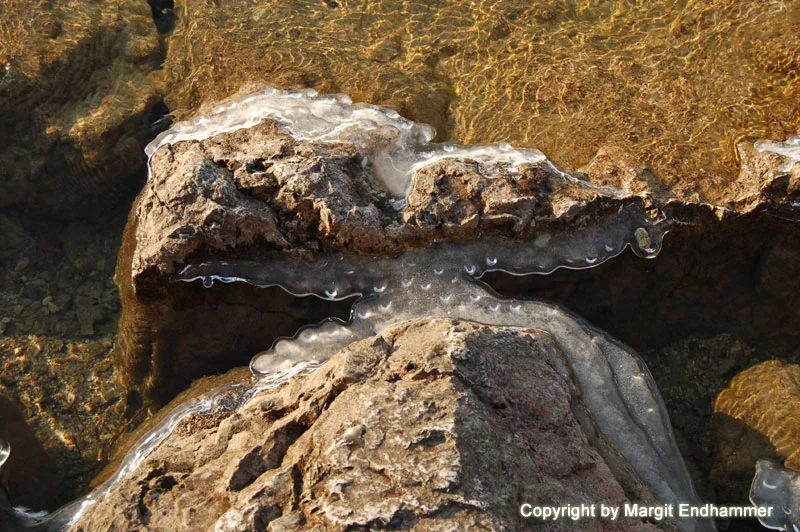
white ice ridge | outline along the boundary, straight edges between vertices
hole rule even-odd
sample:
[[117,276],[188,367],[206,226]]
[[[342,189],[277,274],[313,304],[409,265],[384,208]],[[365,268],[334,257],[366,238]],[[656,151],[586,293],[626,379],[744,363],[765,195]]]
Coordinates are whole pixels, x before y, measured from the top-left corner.
[[785,161],[776,169],[781,172],[788,172],[792,170],[794,164],[800,161],[800,135],[792,135],[784,141],[764,140],[759,140],[754,143],[755,149],[760,152],[770,152],[775,153],[784,157]]
[[203,415],[232,411],[241,406],[249,399],[259,392],[277,387],[299,376],[306,375],[318,369],[320,364],[312,362],[301,362],[280,372],[276,372],[256,380],[239,382],[220,387],[180,405],[169,413],[166,417],[135,443],[124,457],[114,475],[108,479],[90,493],[46,515],[18,515],[23,521],[26,527],[36,532],[59,532],[67,529],[77,522],[83,513],[103,496],[123,478],[139,467],[144,460],[171,434],[181,421],[194,414]]
[[759,518],[759,522],[768,529],[792,532],[800,532],[800,473],[788,470],[770,460],[759,460],[756,466],[756,474],[752,483],[750,493],[750,500],[755,506],[771,509],[766,517]]
[[[505,143],[463,146],[431,143],[436,133],[432,126],[407,120],[390,108],[368,104],[354,103],[346,95],[321,95],[312,89],[292,91],[269,89],[217,106],[211,112],[188,121],[178,122],[155,138],[144,150],[149,157],[161,146],[182,141],[201,140],[223,133],[252,127],[266,119],[275,121],[281,129],[299,140],[315,142],[343,142],[353,144],[362,156],[362,164],[398,199],[407,195],[413,177],[419,169],[444,158],[468,159],[477,162],[483,175],[489,178],[494,177],[500,166],[515,172],[520,165],[549,162],[543,153],[535,149],[517,149]],[[568,179],[574,179],[551,164],[552,168]],[[608,192],[613,190],[605,187],[596,187]]]
[[10,454],[11,448],[10,443],[4,439],[0,438],[0,470],[3,465],[7,460]]

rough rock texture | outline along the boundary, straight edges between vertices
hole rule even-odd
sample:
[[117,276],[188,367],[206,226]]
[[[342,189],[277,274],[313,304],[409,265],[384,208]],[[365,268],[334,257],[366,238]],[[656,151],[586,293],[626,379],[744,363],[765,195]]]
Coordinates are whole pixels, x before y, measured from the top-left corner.
[[[623,205],[633,205],[646,212],[649,199],[636,196],[622,196],[574,185],[544,164],[530,165],[518,176],[503,173],[481,192],[477,192],[486,181],[470,161],[441,161],[420,172],[411,189],[407,208],[401,212],[392,205],[391,199],[364,169],[351,145],[299,143],[267,122],[250,129],[221,135],[199,142],[185,142],[159,149],[151,159],[151,177],[133,209],[119,259],[116,280],[121,290],[123,306],[117,357],[126,387],[144,395],[144,401],[164,402],[199,375],[246,362],[278,336],[294,334],[299,326],[332,315],[347,316],[349,305],[303,300],[297,305],[290,296],[275,288],[268,292],[239,284],[208,290],[170,281],[185,265],[209,259],[222,260],[241,258],[256,260],[278,252],[288,256],[306,256],[332,250],[360,254],[396,255],[410,248],[423,247],[437,240],[471,240],[483,235],[518,239],[616,212]],[[463,182],[463,187],[451,186],[454,178]],[[217,305],[228,305],[225,315]]]
[[[328,530],[414,527],[427,530],[515,530],[527,526],[519,515],[519,504],[601,503],[619,505],[629,500],[648,501],[647,491],[622,464],[615,450],[597,435],[575,385],[557,371],[564,355],[548,336],[532,331],[516,331],[442,319],[406,322],[344,349],[313,375],[258,395],[232,414],[190,417],[181,424],[140,467],[111,490],[70,529],[74,532],[104,529],[193,530]],[[581,530],[653,530],[669,528],[635,520],[586,520],[581,521]],[[574,521],[549,522],[547,530],[574,530]]]
[[715,429],[715,455],[713,475],[717,480],[729,482],[729,489],[739,495],[745,494],[755,472],[755,461],[762,458],[771,458],[783,462],[785,467],[800,472],[800,366],[774,360],[761,363],[738,374],[717,397],[714,403]]
[[[131,213],[116,273],[124,305],[116,359],[134,409],[141,403],[163,404],[195,377],[242,364],[277,337],[294,333],[299,326],[331,315],[348,316],[348,304],[302,300],[298,303],[278,289],[263,290],[239,284],[207,289],[173,281],[175,274],[188,264],[210,260],[263,259],[272,254],[307,256],[334,249],[359,254],[391,255],[444,240],[466,241],[484,237],[524,240],[545,232],[592,224],[626,205],[633,205],[645,215],[657,216],[660,210],[676,219],[664,253],[673,256],[646,267],[626,253],[612,267],[573,277],[566,291],[559,276],[504,279],[496,274],[485,277],[499,289],[558,299],[639,349],[670,341],[677,325],[701,329],[700,334],[720,334],[735,320],[766,341],[790,347],[797,331],[775,326],[770,316],[779,311],[798,312],[791,303],[797,287],[782,272],[781,253],[793,251],[796,227],[779,219],[798,217],[790,203],[799,197],[797,187],[800,166],[787,175],[775,173],[781,157],[755,151],[750,143],[740,143],[742,170],[735,199],[720,207],[671,199],[646,170],[628,168],[626,182],[640,194],[614,194],[598,187],[579,186],[555,173],[547,164],[528,165],[516,176],[503,173],[489,181],[471,161],[442,160],[418,172],[404,210],[397,210],[381,187],[363,168],[351,145],[298,142],[266,122],[258,126],[204,140],[161,147],[151,159],[152,176]],[[607,169],[623,167],[602,155],[583,177],[608,184]],[[663,293],[662,306],[649,306],[642,293]],[[706,322],[685,309],[707,309],[710,315]],[[754,304],[774,308],[769,313],[748,314]],[[642,326],[642,313],[659,316]],[[688,306],[672,292],[697,303]],[[761,273],[753,283],[753,268]],[[586,277],[598,279],[595,283],[584,283]]]
[[146,0],[106,0],[95,2],[79,0],[52,2],[41,0],[6,0],[0,6],[0,137],[4,139],[0,157],[0,207],[18,205],[68,218],[86,217],[114,204],[121,194],[133,188],[131,177],[143,168],[142,144],[148,134],[152,109],[160,98],[153,73],[162,61],[162,46]]
[[406,117],[435,125],[441,140],[464,143],[503,142],[538,148],[565,168],[578,168],[588,163],[599,150],[627,152],[635,167],[648,168],[681,198],[725,203],[737,172],[736,144],[747,137],[784,139],[799,127],[800,77],[795,75],[800,59],[798,6],[775,0],[745,4],[735,0],[715,0],[687,5],[661,0],[632,5],[484,0],[474,3],[415,0],[382,0],[369,2],[321,1],[317,2],[228,0],[217,4],[201,0],[177,0],[177,24],[169,40],[167,105],[183,118],[226,97],[269,85],[287,88],[312,87],[321,92],[343,92],[359,101],[392,106]]

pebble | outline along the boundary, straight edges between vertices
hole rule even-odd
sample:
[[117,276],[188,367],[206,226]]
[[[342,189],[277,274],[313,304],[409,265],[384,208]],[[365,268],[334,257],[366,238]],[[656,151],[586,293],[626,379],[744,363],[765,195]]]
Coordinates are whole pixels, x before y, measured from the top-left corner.
[[53,296],[48,295],[42,301],[42,306],[46,308],[47,312],[50,314],[54,314],[60,312],[63,308],[54,302]]
[[21,258],[16,265],[14,270],[17,274],[25,270],[30,264],[30,258],[26,256],[26,257]]

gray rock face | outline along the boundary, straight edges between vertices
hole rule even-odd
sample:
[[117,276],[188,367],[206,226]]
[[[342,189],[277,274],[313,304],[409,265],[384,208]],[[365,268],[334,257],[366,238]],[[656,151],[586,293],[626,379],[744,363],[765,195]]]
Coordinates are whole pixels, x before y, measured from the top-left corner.
[[[259,393],[234,413],[189,417],[135,470],[88,510],[70,530],[74,532],[103,529],[196,530],[339,530],[351,527],[415,527],[428,530],[474,529],[513,530],[534,525],[519,516],[520,505],[609,504],[651,500],[649,493],[595,429],[573,381],[557,369],[564,366],[563,354],[548,336],[534,331],[518,331],[440,318],[407,322],[343,349],[318,371],[274,390]],[[581,529],[638,530],[672,529],[667,523],[653,524],[634,520],[604,521],[588,519],[580,522]],[[573,520],[548,522],[547,530],[575,530]]]

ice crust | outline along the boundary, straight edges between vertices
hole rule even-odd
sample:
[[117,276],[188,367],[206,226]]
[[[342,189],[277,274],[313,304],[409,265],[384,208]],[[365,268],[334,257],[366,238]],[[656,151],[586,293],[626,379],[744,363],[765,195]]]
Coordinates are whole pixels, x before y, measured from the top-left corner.
[[[370,258],[342,254],[329,256],[314,262],[275,261],[263,263],[206,263],[186,267],[179,277],[186,282],[199,282],[208,288],[215,282],[246,282],[259,287],[279,286],[296,295],[313,295],[331,300],[357,296],[349,323],[331,319],[317,326],[303,328],[294,338],[278,340],[271,350],[254,358],[250,368],[256,376],[284,371],[301,361],[322,363],[341,348],[357,340],[367,338],[398,322],[426,316],[442,316],[513,328],[542,330],[552,336],[564,351],[583,398],[601,432],[616,447],[658,499],[666,503],[697,502],[689,476],[674,440],[668,415],[654,381],[642,359],[631,350],[559,306],[544,301],[500,298],[477,280],[486,271],[505,271],[519,275],[550,272],[559,267],[584,268],[595,266],[631,247],[639,256],[654,257],[660,249],[666,221],[645,219],[632,205],[590,227],[542,235],[526,243],[477,242],[439,245],[428,249],[410,252],[399,258]],[[711,521],[683,522],[687,530],[715,530]]]
[[4,440],[5,439],[0,438],[0,471],[3,465],[7,460],[9,456],[11,451],[11,447],[8,441]]
[[759,518],[759,522],[768,529],[792,532],[800,532],[800,473],[787,470],[780,465],[770,460],[759,460],[756,466],[756,474],[752,483],[750,493],[750,499],[753,504],[759,507],[772,508],[771,514],[767,517]]
[[274,120],[282,130],[302,141],[336,143],[343,142],[353,144],[362,156],[362,164],[398,199],[406,196],[415,173],[421,168],[444,158],[469,159],[476,162],[485,177],[494,178],[500,165],[514,170],[523,164],[541,163],[548,160],[539,150],[514,148],[506,143],[466,146],[431,143],[436,133],[432,126],[407,120],[391,108],[361,103],[353,103],[346,95],[321,95],[311,89],[290,91],[268,89],[217,106],[208,114],[174,124],[172,128],[160,134],[144,150],[150,157],[161,146],[183,141],[201,140],[223,133],[249,128],[265,120]]
[[[547,274],[558,268],[592,268],[630,248],[641,257],[654,257],[659,251],[670,221],[646,216],[638,205],[629,204],[590,225],[542,233],[528,242],[481,241],[438,245],[392,258],[336,254],[301,263],[278,256],[263,262],[212,262],[188,265],[177,278],[211,287],[213,283],[245,282],[259,287],[278,286],[297,296],[313,296],[334,300],[356,297],[349,322],[329,319],[316,326],[302,328],[294,337],[277,341],[269,351],[255,356],[251,363],[254,380],[215,390],[175,410],[128,453],[116,474],[94,492],[42,520],[36,530],[60,530],[75,522],[85,510],[146,458],[185,416],[237,409],[258,391],[280,385],[297,376],[312,372],[342,347],[405,320],[430,316],[443,316],[520,329],[538,329],[552,336],[567,355],[571,371],[601,433],[617,448],[656,497],[664,503],[698,502],[691,481],[676,445],[666,409],[647,366],[636,353],[558,305],[539,300],[503,299],[478,280],[486,272],[503,271],[517,275]],[[555,167],[540,151],[514,149],[507,145],[456,146],[430,143],[435,134],[431,127],[406,120],[389,108],[353,103],[346,96],[321,96],[312,91],[267,90],[217,107],[208,115],[178,124],[155,139],[145,150],[149,156],[165,144],[207,138],[217,134],[248,128],[266,119],[274,120],[283,130],[301,140],[351,143],[359,150],[369,171],[400,199],[408,192],[416,170],[439,159],[449,157],[476,160],[484,177],[491,179],[501,168],[512,172],[524,163],[547,163],[564,179],[617,196],[617,191],[583,182]],[[715,531],[711,520],[681,520],[678,525],[689,531]]]
[[794,135],[789,137],[785,141],[763,140],[759,140],[754,143],[754,148],[760,152],[770,152],[775,153],[784,157],[785,161],[776,169],[781,172],[790,172],[796,162],[800,161],[800,135]]
[[178,406],[151,430],[133,445],[123,459],[114,475],[87,495],[47,515],[27,519],[26,525],[36,531],[57,532],[67,529],[77,521],[86,509],[95,503],[113,487],[116,483],[138,467],[184,419],[193,414],[207,415],[235,410],[258,392],[277,387],[299,376],[306,375],[316,370],[320,364],[313,362],[300,362],[279,373],[275,373],[250,381],[244,381],[223,386]]

